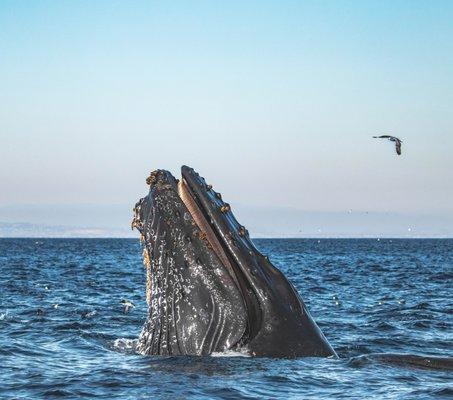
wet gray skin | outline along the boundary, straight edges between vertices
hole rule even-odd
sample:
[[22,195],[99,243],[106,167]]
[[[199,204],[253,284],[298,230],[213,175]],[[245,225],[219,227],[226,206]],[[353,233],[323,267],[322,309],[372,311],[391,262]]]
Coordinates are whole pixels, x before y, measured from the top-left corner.
[[230,349],[243,351],[252,355],[274,357],[337,356],[312,318],[296,290],[279,270],[255,248],[246,229],[237,222],[229,207],[215,191],[191,168],[182,166],[182,180],[177,180],[166,170],[155,170],[146,181],[150,186],[149,194],[136,204],[133,225],[141,232],[144,246],[144,260],[147,267],[147,297],[149,304],[148,316],[139,338],[138,349],[142,354],[177,355],[205,355]]

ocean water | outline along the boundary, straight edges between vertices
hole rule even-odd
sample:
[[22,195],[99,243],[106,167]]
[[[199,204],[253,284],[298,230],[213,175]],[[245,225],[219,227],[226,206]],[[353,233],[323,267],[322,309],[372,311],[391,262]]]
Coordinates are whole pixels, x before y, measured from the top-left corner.
[[[255,240],[256,244],[287,276],[300,292],[315,319],[340,356],[339,360],[312,358],[291,360],[244,357],[235,353],[220,354],[208,357],[154,357],[135,354],[134,344],[146,316],[145,281],[139,241],[126,239],[0,239],[0,399],[72,398],[165,399],[183,398],[218,399],[326,399],[339,398],[416,399],[453,397],[453,373],[451,369],[416,365],[374,355],[388,353],[424,356],[453,357],[453,294],[453,240],[349,239],[328,240],[306,239],[282,240]],[[125,297],[137,306],[126,314],[120,301]]]

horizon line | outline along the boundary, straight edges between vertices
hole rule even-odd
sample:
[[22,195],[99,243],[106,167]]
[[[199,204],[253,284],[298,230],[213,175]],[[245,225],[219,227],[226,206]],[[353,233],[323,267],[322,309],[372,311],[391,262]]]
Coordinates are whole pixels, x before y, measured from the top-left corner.
[[[278,236],[280,237],[252,237],[251,240],[289,240],[310,239],[317,240],[348,239],[358,240],[362,239],[385,240],[433,240],[437,239],[442,240],[452,240],[453,236],[387,236],[321,236],[292,236],[284,237]],[[73,239],[89,239],[94,240],[98,239],[105,240],[110,239],[133,240],[141,240],[138,238],[123,236],[104,236],[100,237],[92,236],[44,236],[40,237],[28,236],[0,236],[0,240],[5,239],[31,239],[35,240],[46,239],[64,239],[68,240]]]

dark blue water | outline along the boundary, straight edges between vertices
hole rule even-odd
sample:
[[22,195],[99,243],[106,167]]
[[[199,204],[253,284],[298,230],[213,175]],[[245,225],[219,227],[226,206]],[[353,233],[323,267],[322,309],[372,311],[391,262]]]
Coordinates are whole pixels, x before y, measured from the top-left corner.
[[[0,399],[68,397],[137,399],[156,398],[265,398],[304,399],[337,398],[421,399],[453,396],[452,370],[418,367],[379,360],[372,353],[402,353],[416,355],[452,356],[452,314],[453,240],[257,240],[257,245],[293,282],[308,305],[312,314],[341,358],[337,360],[319,359],[278,360],[227,356],[205,357],[148,357],[135,354],[133,348],[146,314],[144,289],[145,281],[138,240],[30,239],[0,239]],[[137,307],[125,315],[120,301],[124,298],[132,300]]]

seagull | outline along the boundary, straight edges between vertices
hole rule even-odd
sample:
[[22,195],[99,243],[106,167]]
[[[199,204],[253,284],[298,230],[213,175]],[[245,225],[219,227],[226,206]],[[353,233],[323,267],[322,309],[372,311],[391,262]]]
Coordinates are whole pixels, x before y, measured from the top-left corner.
[[400,139],[393,136],[387,135],[383,135],[379,136],[373,136],[373,138],[378,138],[387,139],[393,142],[395,142],[395,146],[396,152],[398,155],[401,155],[401,145],[402,141]]
[[135,307],[135,306],[131,301],[126,299],[122,299],[121,302],[124,306],[124,310],[123,311],[125,314],[129,312],[129,310]]

